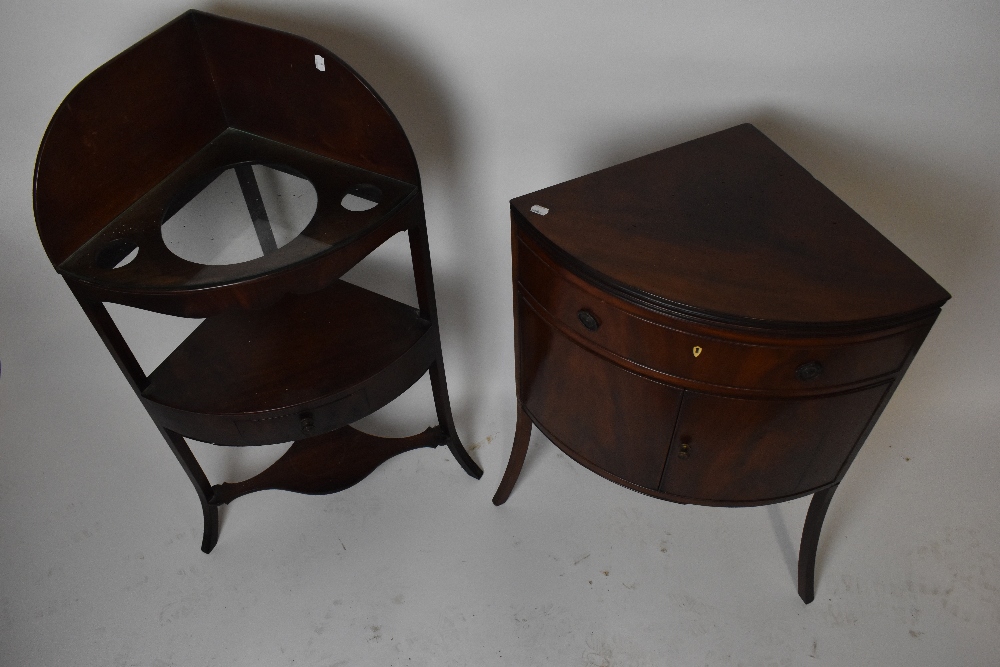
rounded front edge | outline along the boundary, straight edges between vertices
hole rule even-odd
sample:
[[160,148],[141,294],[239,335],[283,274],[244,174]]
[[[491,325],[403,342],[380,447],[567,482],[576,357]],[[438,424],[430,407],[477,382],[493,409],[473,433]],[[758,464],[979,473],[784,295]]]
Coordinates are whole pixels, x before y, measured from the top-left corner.
[[607,471],[596,465],[575,451],[565,443],[553,436],[539,420],[527,410],[525,410],[533,425],[551,442],[568,456],[581,465],[598,475],[618,485],[654,498],[679,504],[684,504],[719,507],[753,507],[781,503],[810,495],[837,484],[837,480],[811,489],[783,496],[750,500],[730,501],[687,497],[666,493],[639,485]]
[[[184,165],[160,183],[57,266],[58,272],[89,298],[184,317],[207,317],[231,308],[263,308],[289,293],[303,293],[318,290],[343,274],[396,233],[423,222],[423,207],[419,187],[346,165],[342,165],[244,132],[227,131],[199,154],[201,160]],[[168,248],[160,230],[163,219],[199,191],[211,176],[247,161],[273,165],[283,164],[311,182],[318,196],[317,208],[310,222],[289,242],[254,259],[233,264],[200,264],[181,258]],[[369,210],[354,212],[342,206],[341,199],[361,182],[376,183],[384,195],[382,202]],[[136,258],[127,264],[119,264],[119,251],[127,248],[139,250]],[[266,218],[253,223],[251,215],[245,216],[246,230],[254,229],[257,224],[270,228]]]
[[[403,355],[362,382],[346,390],[301,404],[268,411],[242,414],[215,414],[190,412],[162,404],[143,396],[141,400],[154,421],[160,426],[192,439],[222,446],[251,446],[268,445],[322,435],[357,421],[385,406],[422,378],[436,361],[439,344],[437,326],[432,326]],[[311,428],[307,434],[303,432],[304,414]]]
[[129,290],[94,284],[63,273],[64,278],[75,292],[93,301],[115,303],[167,315],[191,318],[207,318],[233,309],[256,310],[268,308],[290,294],[308,294],[326,288],[391,237],[409,227],[414,219],[423,216],[419,198],[415,198],[418,203],[414,209],[412,199],[397,217],[350,244],[281,271],[236,283],[188,290]]
[[44,249],[57,266],[108,223],[107,214],[124,210],[229,126],[252,132],[320,156],[418,185],[419,175],[411,146],[393,112],[361,76],[325,47],[295,35],[192,10],[125,50],[84,78],[59,105],[47,127],[35,164],[35,216]]
[[859,336],[906,326],[935,315],[951,296],[942,289],[939,297],[918,308],[876,318],[837,321],[773,320],[750,318],[700,307],[646,291],[606,275],[571,254],[551,239],[525,218],[523,213],[512,207],[511,216],[516,235],[522,240],[527,239],[551,258],[554,263],[600,293],[645,312],[652,319],[666,318],[710,330],[721,329],[741,336],[770,338],[791,336],[800,337],[844,337]]

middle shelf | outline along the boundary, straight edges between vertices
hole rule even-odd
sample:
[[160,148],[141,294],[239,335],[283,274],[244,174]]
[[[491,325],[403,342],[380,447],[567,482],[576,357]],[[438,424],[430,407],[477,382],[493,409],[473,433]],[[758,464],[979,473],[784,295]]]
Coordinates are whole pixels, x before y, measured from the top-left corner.
[[151,373],[142,397],[147,409],[168,428],[193,439],[224,445],[249,445],[270,444],[328,432],[354,421],[382,407],[419,379],[436,358],[438,336],[415,308],[340,280],[323,290],[303,295],[289,295],[267,310],[233,310],[207,319]]

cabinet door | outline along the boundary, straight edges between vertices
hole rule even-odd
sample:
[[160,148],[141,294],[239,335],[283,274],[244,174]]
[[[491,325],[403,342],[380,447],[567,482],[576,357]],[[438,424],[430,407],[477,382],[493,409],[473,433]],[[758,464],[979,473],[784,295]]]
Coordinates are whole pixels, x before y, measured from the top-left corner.
[[801,493],[833,481],[877,409],[889,385],[885,384],[850,393],[816,398],[782,399],[742,399],[718,396],[689,391],[685,393],[660,490],[666,493],[700,500],[743,502],[767,501]]
[[520,377],[519,396],[536,423],[561,446],[595,468],[654,491],[659,483],[682,391],[632,373],[582,348],[546,323],[523,299],[519,299]]

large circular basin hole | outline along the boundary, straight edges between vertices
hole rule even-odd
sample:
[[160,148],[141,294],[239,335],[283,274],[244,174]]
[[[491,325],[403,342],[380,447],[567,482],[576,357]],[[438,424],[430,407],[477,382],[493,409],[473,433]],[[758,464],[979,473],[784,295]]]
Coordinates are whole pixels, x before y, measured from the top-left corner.
[[245,164],[225,169],[164,221],[161,228],[162,239],[170,251],[185,260],[204,265],[227,265],[253,260],[287,244],[300,235],[312,219],[318,206],[315,187],[306,179],[279,165]]
[[365,183],[352,186],[341,200],[341,206],[345,209],[352,212],[362,212],[370,210],[377,206],[380,202],[382,198],[382,193],[380,189],[374,185]]
[[105,244],[98,253],[95,259],[95,264],[100,268],[107,270],[117,269],[125,266],[132,262],[137,256],[139,250],[138,246],[135,242],[125,239],[118,239]]

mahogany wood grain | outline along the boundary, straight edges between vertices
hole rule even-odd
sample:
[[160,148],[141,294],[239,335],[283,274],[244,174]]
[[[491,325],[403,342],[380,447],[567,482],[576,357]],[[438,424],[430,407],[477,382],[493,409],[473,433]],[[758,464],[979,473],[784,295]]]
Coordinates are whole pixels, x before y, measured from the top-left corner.
[[[260,488],[280,488],[307,493],[333,493],[358,482],[388,457],[411,449],[446,444],[468,474],[478,478],[483,472],[463,447],[453,423],[444,369],[419,175],[411,146],[390,109],[352,69],[323,47],[289,34],[191,11],[116,57],[83,80],[55,111],[39,150],[34,181],[35,216],[42,244],[190,479],[203,506],[203,551],[210,552],[219,540],[218,505]],[[246,262],[209,266],[183,260],[168,249],[162,235],[162,224],[228,168],[235,170],[264,256]],[[106,301],[171,315],[208,318],[147,377],[104,307]],[[420,310],[338,280],[342,275],[396,233],[408,232]],[[317,211],[301,233],[279,248],[251,168],[258,163],[308,180],[316,190]],[[426,373],[430,379],[439,425],[411,438],[385,439],[364,435],[346,426],[396,398]],[[295,440],[293,447],[272,468],[250,481],[212,486],[187,445],[185,437],[221,445],[259,445]],[[348,210],[341,199],[363,190],[376,204],[365,211]],[[134,247],[139,254],[128,264],[117,266]]]
[[523,301],[520,316],[523,338],[521,351],[522,397],[525,407],[564,443],[570,443],[578,454],[603,470],[650,489],[657,488],[667,453],[665,445],[670,439],[674,420],[660,417],[676,414],[683,391],[633,373],[591,354],[572,343],[549,326]]
[[[190,12],[204,47],[204,53],[229,125],[371,171],[419,185],[419,172],[412,151],[399,149],[409,143],[397,119],[373,89],[353,69],[324,47],[303,38],[274,30],[198,12]],[[316,55],[324,58],[323,71],[316,66]]]
[[798,565],[798,592],[804,603],[809,604],[815,599],[815,563],[819,538],[824,519],[838,485],[835,484],[816,493],[812,498],[805,521],[800,546]]
[[[264,277],[271,292],[275,291],[275,276],[291,291],[314,290],[318,275],[329,274],[326,264],[339,260],[339,249],[349,249],[405,210],[417,193],[417,187],[253,135],[228,128],[91,238],[58,267],[68,277],[122,295],[114,301],[166,311],[170,308],[158,307],[155,298],[203,302],[218,293],[216,312],[228,305],[227,293],[245,294]],[[254,259],[235,264],[203,265],[183,259],[169,250],[162,236],[161,226],[180,206],[177,199],[186,200],[225,169],[235,165],[237,170],[251,163],[269,164],[289,169],[310,182],[317,192],[317,208],[307,228],[285,245]],[[340,203],[345,193],[360,183],[372,184],[383,193],[379,204],[366,212],[348,211]],[[138,245],[139,252],[134,261],[120,268],[103,267],[99,259],[107,245],[125,241]],[[202,308],[199,314],[214,314],[209,308]]]
[[813,599],[816,548],[824,514],[832,497],[949,296],[926,273],[752,126],[743,125],[518,198],[511,201],[516,383],[519,414],[512,456],[493,503],[505,503],[518,478],[533,426],[579,464],[629,489],[669,501],[718,506],[762,505],[815,494],[803,534],[799,566],[799,594],[806,603]]
[[[768,328],[823,327],[843,323],[882,321],[941,306],[950,295],[867,222],[752,125],[744,124],[511,200],[512,209],[566,255],[567,268],[632,296],[632,300],[647,300],[689,317]],[[534,204],[549,209],[544,217],[529,211]]]
[[842,466],[886,392],[888,383],[867,389],[817,398],[785,399],[734,398],[686,391],[678,416],[659,490],[676,496],[725,502],[744,501],[763,503],[774,499],[798,495],[835,482]]
[[517,417],[514,440],[509,461],[501,482],[492,500],[493,504],[497,506],[504,504],[509,497],[520,474],[528,448],[532,427],[531,419],[519,403],[517,410]]
[[332,396],[363,382],[373,373],[406,354],[432,327],[414,308],[340,280],[324,290],[303,296],[290,295],[273,307],[262,311],[230,311],[205,320],[149,375],[150,383],[144,392],[146,399],[186,410],[222,414],[259,413],[303,404],[317,396]]
[[[653,320],[630,313],[620,307],[620,300],[573,280],[570,273],[554,265],[553,259],[529,241],[522,242],[518,287],[546,310],[564,331],[568,330],[589,341],[591,345],[650,369],[674,377],[676,381],[756,390],[777,391],[825,390],[888,375],[898,371],[915,342],[923,338],[932,321],[926,317],[914,324],[896,327],[877,336],[865,335],[801,338],[773,337],[749,342],[744,337],[716,329],[713,335],[691,332],[685,321],[663,317]],[[795,371],[805,363],[820,363],[823,369],[821,375],[805,380],[798,378]],[[598,320],[596,331],[585,328],[578,315],[582,311],[587,311]],[[696,357],[692,352],[696,347],[702,350]]]
[[262,310],[272,306],[288,294],[307,294],[327,287],[390,238],[416,224],[422,224],[423,208],[421,199],[417,196],[411,199],[393,216],[355,241],[330,252],[277,271],[239,281],[206,288],[178,289],[151,289],[144,286],[134,290],[124,288],[120,285],[98,284],[82,281],[63,273],[68,282],[73,281],[74,289],[79,295],[92,301],[111,302],[173,316],[196,318],[206,318],[235,308],[253,310]]
[[194,153],[227,127],[190,13],[179,18],[103,65],[73,89],[53,116],[40,145],[35,174],[35,216],[42,243],[54,264],[59,264],[121,212],[177,168]]
[[[474,461],[460,441],[454,422],[448,393],[443,354],[439,336],[435,336],[433,340],[436,350],[436,360],[430,365],[429,373],[438,421],[445,435],[448,448],[466,473],[479,480],[483,474],[482,468]],[[422,222],[411,226],[408,231],[412,263],[414,268],[417,296],[421,317],[431,322],[437,322],[437,309],[426,224]]]
[[256,445],[283,442],[303,436],[300,414],[310,412],[315,435],[357,420],[388,403],[420,378],[437,359],[436,330],[412,308],[340,280],[318,293],[288,297],[265,311],[230,311],[206,320],[149,375],[149,384],[141,395],[148,409],[161,422],[191,438],[228,445]]
[[323,495],[343,491],[360,482],[384,462],[397,455],[414,449],[428,447],[433,448],[443,444],[445,437],[440,427],[429,428],[422,433],[405,438],[382,438],[359,431],[349,425],[321,436],[296,441],[276,462],[254,477],[235,483],[226,482],[213,486],[209,500],[212,505],[228,504],[237,498],[257,491],[276,489],[311,495]]
[[195,488],[202,506],[204,527],[201,549],[206,554],[211,552],[218,542],[220,525],[217,506],[212,503],[213,490],[207,477],[200,466],[183,437],[163,427],[157,427]]

